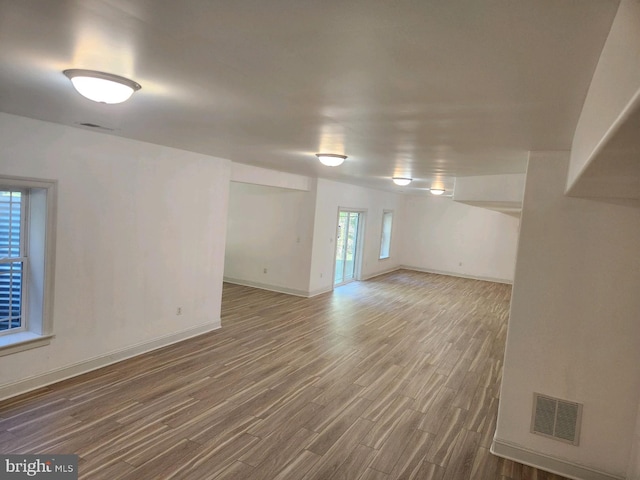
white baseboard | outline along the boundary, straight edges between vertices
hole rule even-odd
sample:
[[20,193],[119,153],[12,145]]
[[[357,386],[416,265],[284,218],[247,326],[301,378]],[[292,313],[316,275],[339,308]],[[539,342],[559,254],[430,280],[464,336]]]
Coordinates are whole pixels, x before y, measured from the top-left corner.
[[328,286],[330,287],[325,287],[315,290],[309,292],[308,297],[312,297],[323,294],[328,293],[333,291],[333,286]]
[[[237,279],[225,276],[224,282],[281,293],[308,298],[333,291],[333,286],[327,286],[311,291],[300,290],[268,284],[246,280]],[[450,276],[508,284],[512,284],[512,280],[467,275],[451,272],[441,271],[416,267],[401,265],[382,271],[361,276],[360,281],[364,281],[403,269]]]
[[558,475],[577,480],[624,480],[624,477],[613,475],[561,459],[536,452],[514,444],[494,438],[490,450],[492,454],[514,461],[550,472]]
[[374,273],[362,276],[361,280],[367,280],[383,275],[399,270],[405,267],[397,266],[386,270]]
[[[399,270],[401,267],[398,266],[393,268],[371,274],[363,275],[355,281],[366,281],[379,276]],[[334,287],[332,286],[326,286],[319,289],[309,292],[308,297],[312,297],[333,291]]]
[[224,276],[223,279],[224,282],[261,289],[269,291],[303,297],[311,297],[310,292],[304,290],[292,289],[291,288],[278,286],[245,280],[237,279]]
[[197,336],[220,328],[222,322],[218,318],[217,321],[204,324],[176,333],[170,334],[105,354],[61,368],[11,383],[0,386],[0,400],[8,398],[56,383],[121,361],[133,357]]
[[399,266],[399,269],[403,269],[436,274],[478,280],[507,284],[513,284],[513,280],[508,279],[480,276],[469,275],[461,273],[455,272],[443,271],[419,267],[410,266],[406,265]]

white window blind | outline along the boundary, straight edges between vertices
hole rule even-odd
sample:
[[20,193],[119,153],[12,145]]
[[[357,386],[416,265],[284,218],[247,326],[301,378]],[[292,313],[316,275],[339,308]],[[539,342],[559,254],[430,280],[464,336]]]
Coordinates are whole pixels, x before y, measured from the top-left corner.
[[25,216],[27,197],[26,192],[21,190],[0,188],[0,334],[25,329],[24,314],[24,290],[27,258],[25,252],[26,222]]

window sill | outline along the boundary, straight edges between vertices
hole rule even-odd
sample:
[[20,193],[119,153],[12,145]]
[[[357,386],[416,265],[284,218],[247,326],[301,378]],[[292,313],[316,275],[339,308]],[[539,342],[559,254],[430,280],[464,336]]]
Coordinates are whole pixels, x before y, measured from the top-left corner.
[[0,356],[4,356],[39,347],[44,346],[49,344],[54,335],[40,335],[30,332],[21,332],[17,333],[0,336]]

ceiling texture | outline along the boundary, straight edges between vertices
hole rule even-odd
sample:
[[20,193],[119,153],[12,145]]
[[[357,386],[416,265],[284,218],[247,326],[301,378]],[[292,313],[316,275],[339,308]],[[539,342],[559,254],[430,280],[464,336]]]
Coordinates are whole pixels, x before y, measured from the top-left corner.
[[[568,150],[590,81],[619,3],[615,0],[151,0],[0,0],[0,111],[81,128],[80,123],[100,124],[104,133],[216,156],[247,164],[383,189],[416,193],[438,182],[452,189],[455,177],[524,172],[529,150]],[[131,78],[143,86],[128,102],[118,105],[96,104],[78,95],[61,71],[72,68],[99,70]],[[318,163],[316,152],[345,154],[349,157],[341,167],[331,168]],[[415,179],[409,187],[394,186],[389,178],[396,175]]]

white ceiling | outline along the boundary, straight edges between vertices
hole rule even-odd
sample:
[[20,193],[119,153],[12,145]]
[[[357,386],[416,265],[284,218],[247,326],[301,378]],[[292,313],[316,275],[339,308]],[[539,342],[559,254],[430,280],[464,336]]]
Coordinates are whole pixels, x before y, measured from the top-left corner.
[[[0,111],[75,126],[86,121],[112,129],[111,134],[227,158],[242,163],[398,191],[416,191],[442,179],[450,189],[455,176],[524,172],[528,150],[568,150],[587,89],[619,2],[614,0],[193,0],[0,0]],[[70,68],[94,69],[129,77],[143,86],[128,103],[117,105],[94,104],[78,95],[61,71]],[[350,158],[339,168],[320,166],[315,152],[345,153]],[[394,175],[414,177],[411,187],[396,187],[388,178]]]

